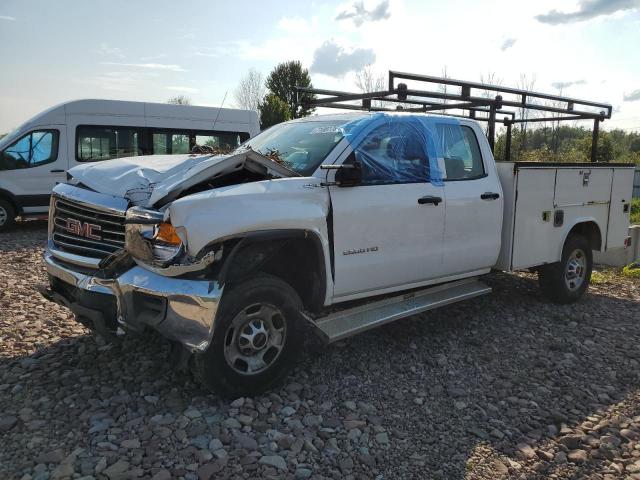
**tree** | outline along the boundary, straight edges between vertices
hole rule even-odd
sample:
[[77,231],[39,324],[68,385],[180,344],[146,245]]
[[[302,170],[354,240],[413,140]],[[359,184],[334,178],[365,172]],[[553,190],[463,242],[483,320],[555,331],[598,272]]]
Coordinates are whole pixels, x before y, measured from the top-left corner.
[[262,101],[259,106],[261,129],[265,129],[274,125],[291,119],[289,107],[285,101],[273,93],[270,93],[265,96],[263,101]]
[[270,92],[274,94],[285,102],[288,107],[291,118],[299,118],[310,115],[314,109],[312,108],[307,108],[297,105],[295,87],[298,86],[311,88],[312,84],[308,70],[303,68],[301,62],[297,61],[291,61],[278,64],[269,75],[266,81],[266,86]]
[[190,98],[184,95],[180,95],[173,97],[168,100],[167,103],[171,104],[180,105],[191,105],[192,103]]
[[[382,91],[386,89],[385,82],[385,77],[384,73],[376,72],[371,65],[367,65],[360,71],[356,73],[355,83],[358,89],[363,93],[368,93]],[[377,100],[372,102],[372,106],[379,107],[385,107],[385,102]]]
[[254,69],[250,69],[246,75],[242,78],[234,91],[234,96],[236,104],[239,108],[250,110],[258,111],[261,103],[265,95],[265,91],[263,75]]

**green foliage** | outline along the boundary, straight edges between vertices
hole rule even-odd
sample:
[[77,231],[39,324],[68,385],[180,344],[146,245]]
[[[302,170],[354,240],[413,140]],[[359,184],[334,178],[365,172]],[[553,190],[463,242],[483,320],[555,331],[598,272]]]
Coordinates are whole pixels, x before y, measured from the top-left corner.
[[[592,135],[591,130],[581,127],[563,126],[555,128],[547,126],[524,129],[513,127],[511,150],[511,161],[542,161],[565,162],[589,162],[591,158],[591,143]],[[597,152],[597,162],[619,162],[640,164],[640,133],[628,132],[618,129],[608,131],[600,130]],[[499,161],[504,160],[506,135],[503,131],[496,139],[495,156]]]
[[639,263],[635,263],[624,267],[622,271],[622,274],[627,277],[638,279],[640,279],[640,265]]
[[636,198],[632,199],[630,215],[630,223],[632,224],[636,224],[640,225],[640,198]]
[[311,79],[308,70],[303,68],[301,62],[297,61],[289,61],[280,64],[275,67],[269,75],[266,81],[266,86],[272,94],[274,94],[285,102],[288,107],[291,118],[299,118],[310,115],[314,109],[306,109],[296,104],[296,95],[295,86],[308,87],[312,87]]
[[289,107],[285,101],[273,93],[268,93],[259,106],[261,128],[265,129],[271,126],[291,119]]

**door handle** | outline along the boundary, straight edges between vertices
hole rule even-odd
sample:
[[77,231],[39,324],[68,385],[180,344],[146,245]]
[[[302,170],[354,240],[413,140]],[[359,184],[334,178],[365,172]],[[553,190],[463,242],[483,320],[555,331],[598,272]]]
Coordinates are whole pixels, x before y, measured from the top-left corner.
[[501,197],[500,196],[498,193],[488,192],[486,192],[480,195],[480,197],[481,199],[486,200],[495,200]]
[[418,199],[418,204],[432,204],[437,206],[441,201],[442,203],[442,199],[441,197],[433,196],[425,196]]
[[63,173],[66,171],[62,169],[54,169],[49,171],[51,172],[49,173]]

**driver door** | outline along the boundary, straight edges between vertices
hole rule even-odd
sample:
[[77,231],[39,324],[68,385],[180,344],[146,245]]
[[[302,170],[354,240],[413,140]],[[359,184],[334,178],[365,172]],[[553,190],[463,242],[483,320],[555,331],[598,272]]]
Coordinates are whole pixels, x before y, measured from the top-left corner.
[[355,149],[348,148],[337,163],[361,161],[363,173],[363,183],[350,187],[333,185],[329,187],[332,205],[335,270],[334,301],[342,301],[378,293],[404,289],[441,276],[443,272],[445,198],[443,186],[433,186],[428,180],[428,159],[417,139],[399,136],[397,127],[382,126],[373,129]]

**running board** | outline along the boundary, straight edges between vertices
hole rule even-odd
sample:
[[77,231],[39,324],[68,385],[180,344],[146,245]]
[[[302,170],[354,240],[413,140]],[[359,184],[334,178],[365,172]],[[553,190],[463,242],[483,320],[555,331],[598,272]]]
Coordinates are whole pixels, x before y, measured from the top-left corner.
[[489,293],[492,289],[476,279],[472,278],[453,282],[369,303],[330,314],[310,321],[317,329],[321,337],[328,343],[334,342],[393,321],[433,309]]

